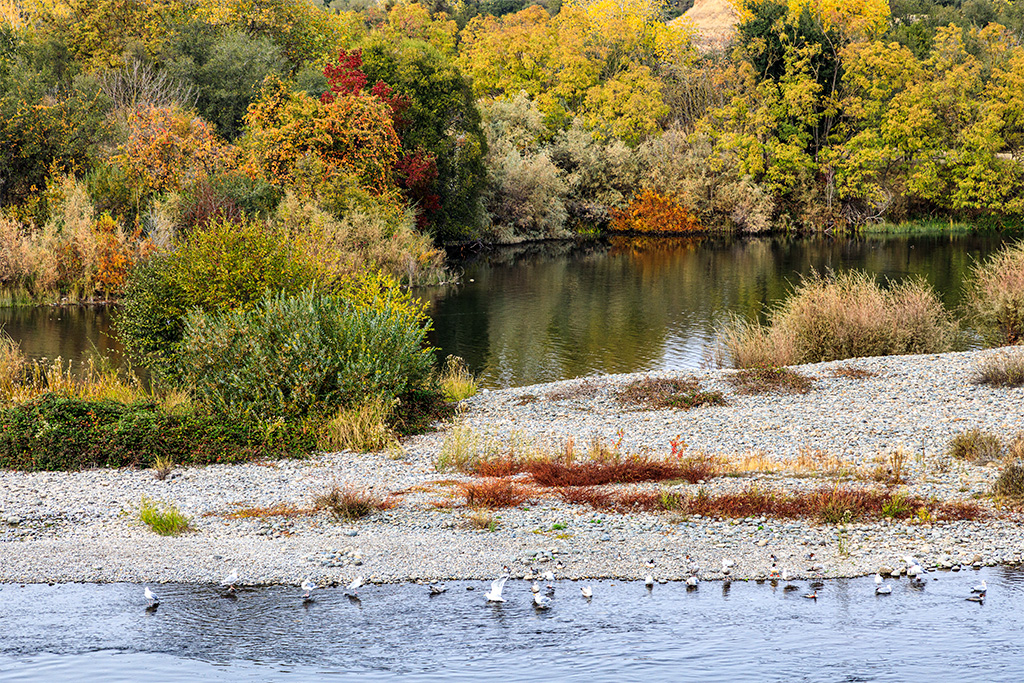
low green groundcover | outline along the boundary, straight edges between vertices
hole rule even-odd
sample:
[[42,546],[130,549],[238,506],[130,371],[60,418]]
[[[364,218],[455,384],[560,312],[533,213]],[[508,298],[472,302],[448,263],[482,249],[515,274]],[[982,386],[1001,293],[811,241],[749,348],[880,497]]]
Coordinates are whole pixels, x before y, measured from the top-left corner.
[[98,401],[48,394],[26,403],[0,410],[0,468],[23,470],[73,470],[91,467],[148,467],[159,457],[172,459],[176,464],[204,464],[306,456],[316,447],[315,432],[307,425],[284,425],[262,426],[253,421],[198,411],[175,415],[161,411],[155,404],[143,402],[128,404],[105,400]]

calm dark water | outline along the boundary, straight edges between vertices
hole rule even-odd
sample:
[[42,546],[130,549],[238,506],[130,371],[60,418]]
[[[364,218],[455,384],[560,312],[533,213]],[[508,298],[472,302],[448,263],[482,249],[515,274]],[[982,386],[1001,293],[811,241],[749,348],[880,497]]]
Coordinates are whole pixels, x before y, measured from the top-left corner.
[[[938,573],[920,591],[896,580],[892,596],[874,596],[872,578],[832,581],[819,591],[817,602],[800,597],[807,589],[791,592],[753,583],[705,583],[694,593],[677,584],[655,586],[649,593],[641,583],[595,583],[593,601],[584,601],[576,584],[559,581],[552,610],[535,612],[526,582],[509,582],[504,605],[484,604],[482,583],[451,583],[449,593],[431,598],[422,585],[364,586],[361,604],[350,603],[339,588],[317,592],[315,603],[303,605],[297,588],[267,587],[241,592],[236,600],[224,599],[216,588],[179,585],[158,586],[162,603],[155,612],[147,611],[140,585],[4,585],[0,591],[0,681],[142,680],[343,681],[413,680],[418,681],[817,681],[978,681],[1019,683],[1024,677],[1024,572],[996,569],[978,572]],[[964,599],[983,577],[989,582],[988,600],[981,606]]]
[[[731,314],[763,316],[768,306],[784,298],[801,276],[816,270],[860,268],[893,280],[918,275],[926,278],[951,308],[960,305],[963,281],[973,263],[997,249],[1007,238],[998,234],[895,237],[865,238],[786,237],[619,240],[588,244],[552,243],[491,250],[460,264],[466,275],[459,287],[417,290],[430,301],[435,330],[430,341],[439,348],[439,360],[451,353],[465,358],[485,387],[516,386],[595,374],[698,367],[711,357],[716,327]],[[79,358],[94,349],[120,363],[120,347],[112,330],[110,308],[0,308],[0,322],[31,357]]]

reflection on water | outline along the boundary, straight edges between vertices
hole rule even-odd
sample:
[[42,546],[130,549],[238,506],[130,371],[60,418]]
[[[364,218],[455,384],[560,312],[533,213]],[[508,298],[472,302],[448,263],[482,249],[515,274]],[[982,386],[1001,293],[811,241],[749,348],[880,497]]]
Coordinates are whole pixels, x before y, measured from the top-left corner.
[[699,238],[687,240],[614,240],[609,243],[530,245],[489,252],[466,264],[463,286],[434,294],[433,311],[436,331],[432,339],[442,354],[462,355],[487,387],[514,386],[594,374],[698,367],[711,357],[716,326],[733,314],[749,317],[764,315],[767,306],[782,299],[801,276],[815,270],[862,268],[893,280],[918,275],[925,277],[949,306],[959,306],[963,280],[975,260],[985,257],[1001,244],[1003,236],[993,234],[839,239],[821,237]]
[[[708,582],[692,593],[680,584],[659,585],[649,591],[640,583],[597,582],[592,602],[581,598],[577,583],[558,582],[552,610],[534,611],[527,582],[510,582],[503,605],[484,604],[482,582],[452,583],[444,596],[428,597],[426,586],[364,586],[357,604],[337,589],[318,591],[315,603],[304,604],[296,587],[270,587],[241,591],[236,600],[225,599],[216,588],[181,585],[158,586],[163,604],[147,612],[140,585],[4,585],[0,591],[0,618],[5,634],[0,643],[0,681],[71,680],[136,681],[143,669],[155,680],[386,680],[400,676],[420,681],[481,680],[490,677],[504,681],[573,680],[800,681],[869,681],[948,680],[954,670],[958,680],[1024,681],[1024,645],[1019,636],[1024,623],[1024,576],[1018,571],[995,569],[980,572],[938,573],[920,590],[896,580],[892,596],[875,596],[872,578],[827,582],[814,601],[803,598],[807,586],[790,593],[766,584]],[[964,599],[983,577],[989,584],[988,600],[981,606]]]
[[[711,356],[716,326],[733,313],[748,317],[763,315],[767,306],[783,298],[794,282],[812,270],[862,268],[889,278],[925,276],[950,307],[959,305],[964,278],[973,263],[997,249],[1004,238],[997,234],[861,238],[787,237],[664,239],[617,239],[609,242],[536,244],[489,251],[464,263],[464,285],[416,291],[430,300],[435,330],[431,337],[442,361],[448,353],[464,357],[486,387],[516,386],[594,374],[698,367]],[[120,348],[110,327],[115,310],[84,307],[58,308],[0,308],[0,323],[31,357],[79,358],[94,347],[120,364]]]

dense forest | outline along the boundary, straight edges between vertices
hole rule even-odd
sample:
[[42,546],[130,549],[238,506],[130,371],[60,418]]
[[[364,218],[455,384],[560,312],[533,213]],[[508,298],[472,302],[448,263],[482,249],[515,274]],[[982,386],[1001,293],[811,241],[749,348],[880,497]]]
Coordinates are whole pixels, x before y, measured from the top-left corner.
[[1000,0],[939,3],[922,0],[746,0],[733,40],[722,49],[698,48],[694,27],[676,16],[689,5],[651,0],[548,0],[544,5],[515,0],[407,2],[276,0],[3,0],[0,38],[0,276],[7,290],[38,300],[47,292],[74,299],[117,295],[134,265],[213,223],[249,224],[309,252],[331,253],[335,272],[378,267],[413,285],[445,278],[442,244],[471,240],[504,242],[598,234],[605,231],[678,232],[717,228],[753,232],[775,229],[843,231],[868,222],[936,216],[1015,218],[1024,213],[1024,46],[1024,5]]

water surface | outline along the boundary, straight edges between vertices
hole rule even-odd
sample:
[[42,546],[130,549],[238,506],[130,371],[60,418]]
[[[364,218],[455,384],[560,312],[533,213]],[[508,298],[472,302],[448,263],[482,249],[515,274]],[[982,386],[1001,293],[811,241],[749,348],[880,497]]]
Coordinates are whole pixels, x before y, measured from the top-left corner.
[[[297,587],[266,587],[240,591],[236,599],[228,599],[214,586],[157,585],[162,604],[149,612],[140,585],[4,585],[0,591],[0,681],[59,680],[137,681],[150,680],[333,681],[468,681],[490,679],[504,681],[923,681],[958,680],[1020,683],[1024,678],[1024,572],[996,568],[980,572],[938,573],[921,590],[897,580],[890,596],[875,596],[871,578],[829,581],[814,600],[805,599],[806,583],[791,593],[768,584],[707,582],[691,593],[681,584],[656,585],[650,592],[640,583],[597,582],[592,602],[580,597],[578,584],[558,581],[552,610],[534,611],[526,581],[509,582],[504,605],[484,604],[481,582],[452,582],[447,594],[430,598],[425,587],[412,584],[360,588],[361,603],[351,602],[340,589],[320,590],[312,604],[303,604]],[[990,583],[988,598],[982,606],[964,599],[983,577]]]
[[[489,250],[454,264],[466,274],[458,287],[415,290],[429,300],[435,328],[431,338],[441,362],[448,353],[464,357],[486,387],[516,386],[596,374],[700,367],[712,359],[716,327],[731,315],[763,317],[768,307],[782,300],[800,278],[810,272],[859,268],[892,280],[916,276],[926,278],[950,308],[960,306],[964,279],[973,264],[998,249],[1006,237],[994,233],[974,235],[888,236],[856,238],[796,237],[713,237],[689,239],[622,239],[584,243],[547,243]],[[121,348],[111,324],[113,309],[80,307],[60,308],[0,308],[0,322],[31,358],[78,358],[94,349],[120,363]]]

